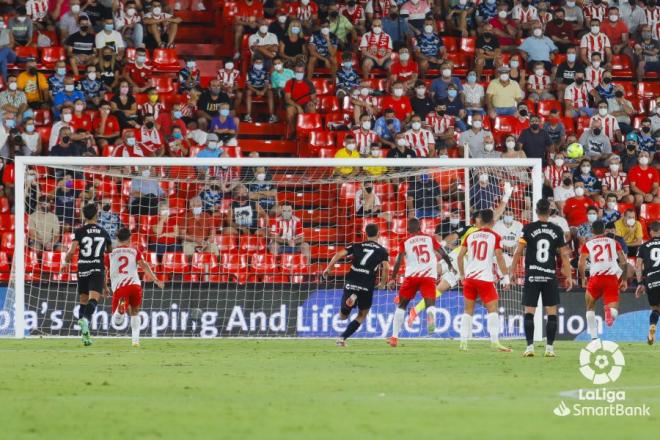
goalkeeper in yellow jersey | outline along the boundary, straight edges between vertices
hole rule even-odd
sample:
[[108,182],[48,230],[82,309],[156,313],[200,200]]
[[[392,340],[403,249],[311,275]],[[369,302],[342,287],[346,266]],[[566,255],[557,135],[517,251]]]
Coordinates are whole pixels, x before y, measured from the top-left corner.
[[[475,231],[479,230],[481,226],[481,220],[477,214],[474,225],[464,225],[446,236],[442,242],[444,247],[452,251],[448,253],[452,263],[450,267],[444,259],[439,262],[439,269],[438,273],[442,275],[436,287],[436,300],[440,298],[445,292],[456,287],[459,279],[457,274],[458,268],[457,263],[457,259],[460,248],[468,235]],[[509,182],[504,182],[503,195],[501,202],[494,211],[494,222],[497,222],[504,212],[514,188]],[[410,309],[407,324],[410,327],[420,313],[426,309],[425,301],[421,300],[414,307]]]

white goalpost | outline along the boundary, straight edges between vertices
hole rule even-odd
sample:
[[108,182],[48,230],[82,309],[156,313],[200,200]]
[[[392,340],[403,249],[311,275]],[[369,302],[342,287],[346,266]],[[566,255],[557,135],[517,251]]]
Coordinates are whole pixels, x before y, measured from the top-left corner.
[[[348,323],[337,320],[347,262],[337,263],[326,281],[319,276],[332,256],[345,245],[364,240],[364,225],[377,223],[381,242],[394,260],[409,217],[421,218],[423,232],[445,236],[459,218],[469,226],[478,210],[500,204],[505,181],[515,187],[506,209],[522,225],[534,220],[534,206],[542,196],[543,177],[540,159],[428,159],[224,158],[15,157],[15,193],[14,260],[4,305],[0,303],[0,336],[78,336],[75,263],[61,275],[62,256],[70,246],[73,230],[82,224],[81,206],[95,202],[111,236],[122,226],[132,230],[132,244],[140,249],[156,274],[167,284],[162,291],[144,279],[144,305],[140,313],[144,336],[219,337],[243,336],[334,337]],[[460,285],[438,298],[437,326],[434,335],[427,335],[424,315],[406,325],[402,337],[456,338],[463,303]],[[522,277],[499,294],[503,337],[522,338]],[[355,337],[377,338],[390,333],[396,291],[375,291],[371,317]],[[126,336],[126,324],[118,329],[109,318],[110,301],[106,298],[99,306],[91,322],[92,335]],[[475,312],[475,337],[486,337],[485,326],[480,321],[481,308]],[[541,306],[536,315],[536,339],[541,339]],[[458,242],[443,242],[446,252],[452,252]],[[487,182],[478,178],[487,174]]]

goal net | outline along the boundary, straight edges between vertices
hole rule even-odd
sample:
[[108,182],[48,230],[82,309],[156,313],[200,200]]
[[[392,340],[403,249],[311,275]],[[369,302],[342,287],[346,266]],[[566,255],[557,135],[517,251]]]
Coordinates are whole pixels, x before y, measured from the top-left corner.
[[[517,239],[517,226],[532,220],[533,202],[540,198],[542,182],[540,160],[498,159],[496,163],[475,159],[300,159],[266,158],[174,159],[74,158],[20,157],[16,164],[16,210],[14,263],[9,288],[0,312],[0,333],[6,336],[77,336],[78,300],[75,260],[63,271],[64,257],[73,240],[73,231],[84,222],[81,207],[88,203],[98,204],[98,222],[114,240],[120,227],[130,227],[132,245],[139,249],[157,276],[166,283],[163,290],[143,277],[144,301],[140,314],[142,333],[147,336],[225,337],[239,336],[335,337],[349,323],[339,319],[340,299],[350,261],[339,261],[326,279],[320,276],[334,254],[350,243],[366,240],[363,227],[372,222],[380,227],[380,243],[388,249],[392,264],[406,235],[408,218],[419,218],[423,232],[436,235],[448,254],[459,245],[458,236],[450,234],[462,225],[470,225],[479,209],[500,207],[507,182],[514,188],[501,220],[506,220],[503,236],[506,255],[511,256]],[[463,302],[460,285],[444,293],[437,301],[436,331],[428,336],[424,313],[405,326],[402,337],[458,338]],[[375,291],[372,312],[356,337],[378,338],[390,335],[397,291],[405,271],[400,271],[395,288]],[[521,280],[501,290],[500,312],[503,337],[522,337]],[[94,335],[127,335],[127,319],[119,329],[110,320],[111,301],[107,297],[99,305],[90,325]],[[475,312],[474,337],[487,337],[484,308],[479,306]]]

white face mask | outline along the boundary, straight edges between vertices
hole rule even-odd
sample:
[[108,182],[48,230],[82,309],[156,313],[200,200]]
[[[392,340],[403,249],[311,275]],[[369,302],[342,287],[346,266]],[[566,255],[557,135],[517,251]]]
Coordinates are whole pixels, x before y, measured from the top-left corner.
[[72,84],[68,84],[64,86],[65,91],[68,92],[73,92],[74,90],[74,85]]
[[287,19],[287,16],[278,16],[277,21],[278,19],[278,22],[282,24],[286,23]]
[[566,4],[567,7],[571,8],[575,7],[576,3],[575,1],[567,1]]
[[425,95],[426,89],[421,87],[419,88],[417,88],[416,91],[417,96],[422,97],[426,96]]
[[617,15],[609,15],[609,20],[612,22],[617,22],[619,18],[619,16]]
[[480,120],[476,120],[472,121],[472,127],[477,129],[481,129],[482,125],[482,121]]
[[378,149],[372,149],[370,152],[371,156],[374,157],[380,157],[380,150]]
[[594,69],[599,69],[599,68],[601,64],[601,62],[599,61],[592,61],[592,65]]
[[91,72],[88,74],[88,78],[92,81],[95,81],[97,77],[97,76],[96,72]]
[[570,63],[575,62],[576,58],[576,54],[574,53],[568,53],[567,56],[567,61],[572,62]]
[[142,173],[142,177],[143,177],[147,178],[150,177],[150,170],[146,169],[148,170],[143,170]]
[[413,122],[412,125],[412,129],[415,130],[420,130],[421,128],[421,122]]
[[616,172],[619,171],[620,165],[618,164],[610,164],[610,167],[609,167],[612,172]]
[[494,150],[494,144],[490,143],[486,143],[485,145],[484,143],[484,149],[489,152]]
[[605,116],[608,114],[608,109],[606,108],[599,108],[598,111],[599,115],[604,117]]
[[202,207],[194,207],[192,210],[193,214],[196,215],[196,216],[201,214],[202,212]]
[[607,205],[608,209],[612,210],[616,210],[617,208],[617,203],[615,202],[608,202]]
[[410,57],[409,53],[403,53],[401,54],[400,55],[400,60],[404,61],[408,61]]
[[224,65],[224,66],[226,70],[233,70],[234,66],[234,64],[233,62],[229,62]]
[[72,13],[77,14],[80,12],[80,5],[71,5],[71,9],[70,7]]
[[291,219],[292,215],[292,212],[290,211],[282,211],[282,218],[286,220]]
[[541,37],[542,35],[542,29],[538,28],[535,28],[533,31],[533,35],[537,37]]
[[597,35],[600,31],[600,27],[598,26],[592,26],[591,29],[591,33],[595,35]]
[[69,122],[72,120],[72,114],[70,113],[63,113],[62,115],[62,119],[63,121],[68,123]]
[[402,146],[406,146],[406,140],[403,138],[401,138],[397,140],[397,145]]
[[403,89],[397,88],[398,89],[394,89],[393,92],[394,96],[399,97],[403,96]]
[[361,125],[364,130],[370,130],[371,126],[371,121],[363,121]]
[[644,166],[648,165],[649,161],[649,158],[644,156],[639,158],[639,164]]
[[377,35],[379,35],[381,33],[382,29],[380,26],[375,26],[372,28],[372,32]]
[[509,224],[509,225],[513,223],[513,216],[509,215],[504,215],[503,217],[503,221],[505,224]]
[[153,8],[153,14],[158,16],[159,15],[161,14],[161,9],[160,7],[157,7]]
[[516,69],[520,66],[520,65],[519,61],[514,60],[510,62],[510,64],[511,68]]
[[536,75],[540,77],[542,77],[544,74],[544,70],[542,69],[536,69],[535,72]]
[[479,181],[482,183],[488,183],[489,179],[489,176],[486,174],[481,174],[479,177]]
[[508,81],[509,79],[509,74],[507,73],[504,73],[500,74],[500,80],[503,81]]
[[580,197],[584,195],[585,191],[583,187],[576,187],[574,191],[575,191],[576,196]]
[[506,148],[510,150],[514,149],[516,144],[515,141],[507,141],[506,144]]
[[13,83],[9,83],[8,86],[9,90],[13,91],[17,90],[17,83],[15,82],[11,82]]
[[557,159],[556,158],[555,163],[556,166],[561,168],[564,164],[564,159]]
[[443,69],[442,71],[442,75],[445,77],[450,77],[452,72],[451,73],[451,69]]
[[594,214],[592,213],[587,215],[588,220],[590,223],[594,223],[598,218],[597,214]]
[[433,32],[433,26],[431,25],[425,25],[424,28],[425,33],[430,34]]
[[586,175],[590,173],[591,169],[592,168],[588,166],[585,166],[581,167],[582,174]]
[[168,209],[163,209],[160,211],[161,215],[165,216],[169,216],[170,212],[170,210]]
[[450,218],[450,220],[449,221],[452,226],[455,226],[459,224],[460,223],[460,219],[458,218]]
[[325,36],[329,35],[330,33],[330,29],[326,27],[325,27],[321,29],[321,34]]
[[634,226],[636,222],[637,221],[633,218],[627,218],[626,220],[626,224],[629,226]]
[[279,64],[279,63],[274,65],[275,70],[280,71],[284,70],[283,69],[283,64]]
[[503,19],[507,17],[507,11],[502,10],[498,12],[498,16]]
[[264,181],[266,177],[266,174],[264,173],[259,173],[255,175],[255,176],[258,181]]
[[355,150],[356,146],[357,145],[350,143],[352,144],[346,144],[346,149],[351,152]]

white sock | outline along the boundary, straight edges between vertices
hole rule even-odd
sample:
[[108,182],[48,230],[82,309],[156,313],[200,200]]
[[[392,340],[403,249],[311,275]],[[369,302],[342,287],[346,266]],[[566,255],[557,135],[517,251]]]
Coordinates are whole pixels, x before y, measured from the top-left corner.
[[132,336],[132,342],[135,343],[139,343],[140,323],[140,319],[139,315],[135,315],[137,316],[131,316],[130,320]]
[[117,311],[114,312],[112,316],[112,322],[117,326],[119,326],[122,321],[122,314],[121,314]]
[[528,345],[526,349],[526,351],[534,351],[534,345],[532,344],[530,345]]
[[471,338],[472,334],[472,315],[465,313],[461,317],[460,332],[460,338],[461,342],[467,342]]
[[598,338],[595,312],[593,311],[587,311],[586,313],[587,329],[592,339]]
[[618,316],[618,309],[614,308],[610,308],[611,315],[614,320],[616,320]]
[[490,337],[491,343],[499,343],[499,317],[498,313],[492,312],[487,314],[487,327]]
[[426,310],[427,316],[432,316],[434,321],[435,321],[435,316],[436,310],[435,306],[429,306],[431,307],[427,307]]
[[393,331],[392,336],[398,339],[399,333],[404,322],[405,316],[405,310],[401,308],[397,308],[394,314],[393,323]]
[[552,352],[553,350],[554,352],[554,348],[553,345],[546,345],[546,351]]

